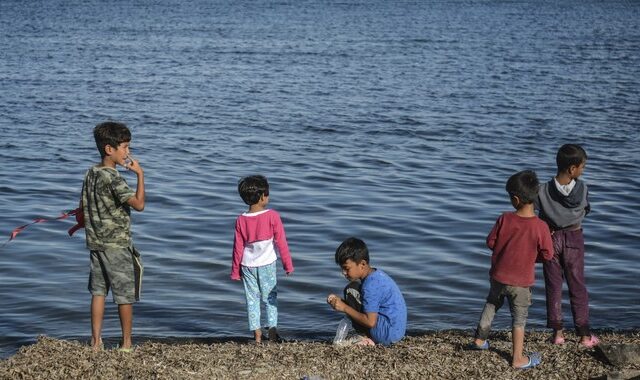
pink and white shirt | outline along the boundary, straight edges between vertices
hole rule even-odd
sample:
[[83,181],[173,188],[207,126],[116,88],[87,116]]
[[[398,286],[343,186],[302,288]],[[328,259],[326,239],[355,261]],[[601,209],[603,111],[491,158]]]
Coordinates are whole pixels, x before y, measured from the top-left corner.
[[294,270],[289,250],[283,225],[280,216],[276,211],[269,209],[254,213],[244,213],[237,217],[235,228],[235,236],[232,261],[231,278],[235,280],[241,279],[240,266],[254,267],[258,267],[270,264],[277,260],[277,253],[279,254],[282,261],[285,272],[290,274]]

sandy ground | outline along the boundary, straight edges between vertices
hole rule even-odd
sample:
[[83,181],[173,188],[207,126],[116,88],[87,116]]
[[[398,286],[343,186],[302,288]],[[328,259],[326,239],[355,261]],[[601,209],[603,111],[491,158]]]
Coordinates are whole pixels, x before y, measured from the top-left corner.
[[[292,342],[256,345],[244,342],[190,343],[186,340],[176,343],[143,342],[131,353],[124,353],[111,348],[95,353],[83,342],[59,340],[41,336],[36,344],[23,347],[13,356],[0,362],[0,379],[7,379],[258,379],[354,379],[358,378],[391,379],[579,379],[606,378],[607,374],[622,370],[633,373],[640,370],[640,364],[618,368],[608,363],[599,349],[586,349],[578,345],[576,336],[568,335],[566,345],[555,346],[548,343],[549,332],[527,332],[524,352],[541,352],[542,364],[534,369],[518,370],[510,368],[511,345],[509,333],[498,331],[490,336],[491,348],[487,351],[473,351],[466,349],[472,334],[468,331],[439,331],[408,337],[392,347],[336,347],[327,342]],[[640,330],[627,331],[597,331],[602,343],[627,343],[640,344]]]

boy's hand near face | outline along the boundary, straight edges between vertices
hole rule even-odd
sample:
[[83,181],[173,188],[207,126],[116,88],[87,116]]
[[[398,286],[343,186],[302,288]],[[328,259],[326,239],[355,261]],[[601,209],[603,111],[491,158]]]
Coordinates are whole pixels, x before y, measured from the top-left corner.
[[143,171],[138,161],[134,159],[129,155],[126,160],[124,167],[134,172],[137,176],[137,186],[135,195],[126,202],[133,208],[138,211],[143,211],[145,204],[145,193],[144,176]]
[[128,171],[129,170],[139,175],[143,174],[143,171],[140,165],[138,160],[134,159],[132,156],[128,156],[125,162],[124,168],[125,167]]

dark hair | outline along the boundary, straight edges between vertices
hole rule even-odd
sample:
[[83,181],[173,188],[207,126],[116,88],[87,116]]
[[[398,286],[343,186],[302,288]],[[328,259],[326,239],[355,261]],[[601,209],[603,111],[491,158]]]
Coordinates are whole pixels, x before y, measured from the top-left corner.
[[536,173],[531,170],[525,170],[512,175],[508,180],[506,184],[506,190],[511,197],[516,196],[519,198],[522,203],[527,204],[532,203],[538,195],[539,183]]
[[356,263],[360,263],[363,259],[369,264],[369,252],[365,242],[360,239],[354,237],[350,237],[343,241],[336,251],[335,256],[335,263],[341,266],[349,259]]
[[269,185],[267,180],[265,176],[259,175],[251,175],[253,176],[248,176],[241,179],[238,184],[238,191],[242,199],[246,204],[250,206],[258,203],[261,197],[269,195]]
[[559,148],[556,156],[556,160],[558,172],[562,172],[568,170],[572,166],[579,166],[587,160],[587,156],[586,152],[580,145],[574,144],[565,144]]
[[131,141],[131,134],[127,126],[123,123],[109,121],[98,124],[93,131],[96,144],[102,158],[106,156],[105,148],[107,144],[116,149],[122,143]]

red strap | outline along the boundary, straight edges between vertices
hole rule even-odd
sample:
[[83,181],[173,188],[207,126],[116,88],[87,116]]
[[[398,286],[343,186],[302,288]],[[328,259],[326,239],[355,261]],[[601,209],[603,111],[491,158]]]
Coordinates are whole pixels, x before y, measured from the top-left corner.
[[60,220],[68,218],[70,216],[76,216],[77,224],[69,230],[69,236],[79,229],[84,227],[84,221],[82,209],[78,208],[76,209],[62,213],[61,215],[55,218],[35,218],[32,222],[16,228],[12,231],[8,240],[3,245],[16,238],[17,235],[30,225],[49,221]]
[[85,227],[84,214],[82,209],[79,208],[72,211],[76,218],[76,225],[69,229],[68,232],[69,236],[71,236],[78,230]]

